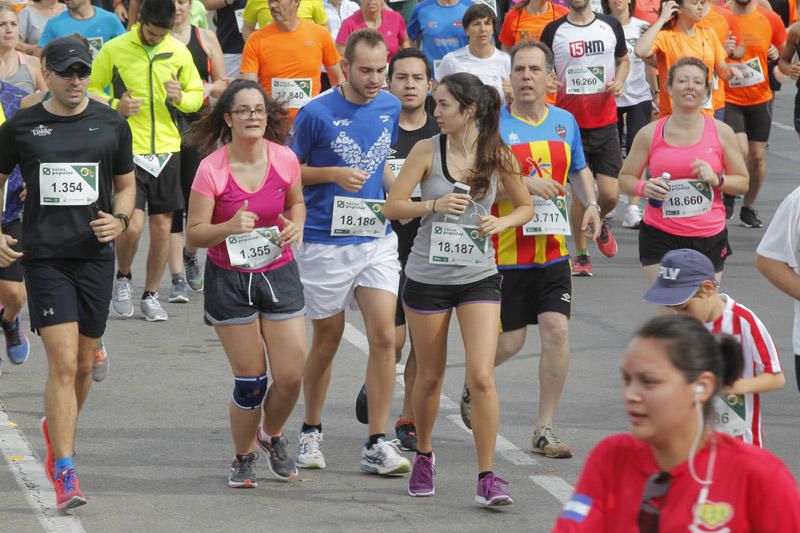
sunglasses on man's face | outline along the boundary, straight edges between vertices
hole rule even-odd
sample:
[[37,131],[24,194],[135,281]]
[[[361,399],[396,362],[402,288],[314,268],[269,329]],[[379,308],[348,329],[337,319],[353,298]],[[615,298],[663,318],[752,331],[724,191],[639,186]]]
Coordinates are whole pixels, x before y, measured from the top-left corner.
[[85,80],[89,78],[91,74],[91,68],[83,66],[76,68],[68,68],[60,71],[53,69],[48,69],[61,79],[67,80],[71,80],[74,75],[78,75],[77,76],[79,80]]
[[668,472],[658,472],[650,477],[646,483],[638,516],[639,533],[658,533],[660,516],[660,510],[663,500],[669,489],[672,478]]

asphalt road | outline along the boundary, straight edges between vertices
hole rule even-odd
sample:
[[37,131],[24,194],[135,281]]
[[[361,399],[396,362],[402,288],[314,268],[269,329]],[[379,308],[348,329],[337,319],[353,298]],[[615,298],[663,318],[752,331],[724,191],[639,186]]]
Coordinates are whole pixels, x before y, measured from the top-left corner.
[[[89,504],[66,519],[53,514],[54,498],[37,462],[45,451],[38,429],[46,367],[40,341],[32,336],[32,357],[21,367],[4,366],[0,384],[0,446],[7,461],[0,462],[0,532],[69,531],[231,531],[258,528],[268,531],[549,531],[590,449],[603,436],[628,428],[621,400],[620,358],[632,330],[657,310],[640,299],[647,285],[637,261],[637,232],[620,228],[621,214],[612,226],[621,248],[617,258],[605,259],[594,253],[594,278],[575,280],[571,326],[572,366],[555,425],[576,454],[572,460],[550,460],[530,453],[531,429],[536,417],[538,336],[533,330],[522,353],[496,371],[502,411],[496,472],[508,481],[517,504],[496,512],[478,508],[471,502],[475,492],[476,463],[471,434],[460,425],[457,404],[464,376],[463,347],[454,324],[444,393],[452,402],[444,401],[434,434],[438,465],[435,498],[413,499],[406,494],[407,480],[372,477],[358,473],[359,454],[367,429],[355,420],[353,405],[364,376],[366,359],[360,315],[350,312],[348,330],[337,357],[331,389],[324,416],[326,471],[301,471],[300,480],[286,484],[273,481],[262,462],[258,489],[246,491],[228,489],[225,482],[232,452],[227,423],[227,404],[233,387],[229,368],[213,330],[201,323],[202,295],[194,293],[189,304],[165,304],[171,316],[167,323],[146,323],[139,314],[128,320],[111,318],[105,339],[112,358],[108,380],[93,387],[79,424],[76,463]],[[742,228],[735,222],[730,228],[734,254],[728,261],[722,288],[760,315],[776,340],[787,377],[785,389],[764,396],[763,410],[766,444],[800,477],[798,422],[800,395],[795,387],[791,344],[792,302],[769,285],[753,267],[755,249],[764,230]],[[767,222],[780,201],[799,183],[796,170],[800,164],[800,143],[791,128],[793,88],[788,86],[776,99],[775,120],[768,157],[768,178],[757,207]],[[293,449],[302,419],[302,405],[298,405],[286,429]],[[139,253],[133,284],[141,291],[145,253]],[[396,386],[394,415],[399,413],[401,388]],[[166,275],[161,294],[169,291]],[[29,457],[27,442],[38,457]]]

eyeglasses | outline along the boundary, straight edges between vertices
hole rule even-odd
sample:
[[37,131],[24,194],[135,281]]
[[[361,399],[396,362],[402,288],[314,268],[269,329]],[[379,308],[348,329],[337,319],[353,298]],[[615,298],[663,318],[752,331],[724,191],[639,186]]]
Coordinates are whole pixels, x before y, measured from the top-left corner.
[[672,476],[667,472],[662,471],[652,475],[646,483],[638,516],[639,533],[658,533],[659,528],[660,508],[663,502],[659,500],[665,497],[671,484]]
[[74,68],[69,68],[59,71],[52,69],[47,69],[54,73],[60,78],[66,80],[72,80],[73,75],[77,75],[79,80],[85,80],[89,78],[91,74],[91,68],[83,66],[73,69]]
[[242,107],[231,111],[231,113],[236,115],[239,119],[244,120],[254,117],[257,119],[262,119],[266,117],[267,113],[266,108],[259,107],[253,108]]

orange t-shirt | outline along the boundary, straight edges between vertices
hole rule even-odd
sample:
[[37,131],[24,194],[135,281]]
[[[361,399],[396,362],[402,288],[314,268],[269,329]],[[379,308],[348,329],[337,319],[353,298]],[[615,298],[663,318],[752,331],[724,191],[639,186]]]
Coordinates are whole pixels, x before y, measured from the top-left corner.
[[546,25],[553,21],[566,15],[570,10],[560,5],[547,2],[547,9],[545,13],[538,15],[532,15],[524,8],[513,8],[509,10],[507,14],[499,35],[499,41],[510,48],[520,41],[526,39],[534,39],[538,41]]
[[746,63],[744,80],[731,79],[726,83],[726,102],[742,106],[750,106],[760,104],[771,100],[773,96],[769,83],[767,55],[770,43],[779,48],[785,43],[787,35],[781,19],[777,14],[759,7],[747,15],[733,15],[742,32],[745,48],[745,54],[743,59],[729,61],[733,63]]
[[[737,46],[743,42],[743,36],[738,26],[732,13],[726,8],[712,3],[708,14],[699,21],[697,25],[710,29],[715,33],[722,44],[727,40],[729,33],[732,33],[736,40]],[[725,86],[714,73],[714,78],[712,98],[712,102],[714,110],[723,109],[725,102]]]
[[[724,62],[727,56],[716,34],[710,29],[696,25],[693,37],[673,29],[659,31],[653,45],[653,50],[656,57],[660,89],[659,98],[659,109],[661,117],[671,114],[671,100],[669,96],[667,84],[669,69],[677,60],[683,57],[695,57],[701,60],[708,68],[710,73],[714,73],[714,66],[719,63]],[[712,115],[714,110],[712,99],[702,108],[705,113]],[[713,76],[710,75],[710,79],[713,84]]]
[[337,64],[341,59],[330,34],[327,28],[301,19],[298,26],[291,32],[282,31],[273,22],[251,35],[244,47],[241,64],[241,73],[253,73],[258,75],[259,82],[271,97],[283,103],[287,108],[293,121],[300,107],[320,92],[320,77],[322,66],[329,67]]
[[[513,8],[508,11],[498,39],[504,45],[510,48],[520,41],[526,39],[539,40],[544,29],[547,24],[566,15],[570,11],[561,5],[547,2],[548,9],[545,13],[538,15],[532,15],[524,8]],[[547,103],[555,105],[556,99],[556,94],[547,93],[546,98]]]

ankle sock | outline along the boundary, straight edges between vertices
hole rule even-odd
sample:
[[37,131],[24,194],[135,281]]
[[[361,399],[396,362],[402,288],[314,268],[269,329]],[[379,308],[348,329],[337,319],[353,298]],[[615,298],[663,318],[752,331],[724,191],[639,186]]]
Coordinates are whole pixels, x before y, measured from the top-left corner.
[[433,457],[433,453],[432,451],[428,452],[424,452],[416,451],[417,455],[423,456],[429,459],[430,459]]
[[117,271],[116,278],[118,279],[125,278],[129,280],[129,281],[132,280],[132,273],[124,274],[123,274],[119,271]]
[[321,423],[317,425],[310,425],[304,422],[301,429],[301,432],[306,433],[312,432],[315,428],[318,432],[322,433],[322,425]]
[[155,297],[156,293],[151,291],[146,291],[146,290],[143,292],[142,299],[143,300],[151,296]]
[[371,448],[376,444],[377,444],[380,439],[385,439],[385,434],[383,433],[377,433],[379,434],[374,434],[369,436],[368,445],[369,448]]
[[587,249],[578,249],[580,250],[576,250],[576,256],[589,256],[589,250]]
[[491,471],[485,471],[479,473],[478,478],[479,480],[484,478],[490,474],[494,473]]
[[72,455],[67,457],[56,459],[55,466],[56,473],[60,473],[62,469],[67,468],[74,468],[73,459]]

